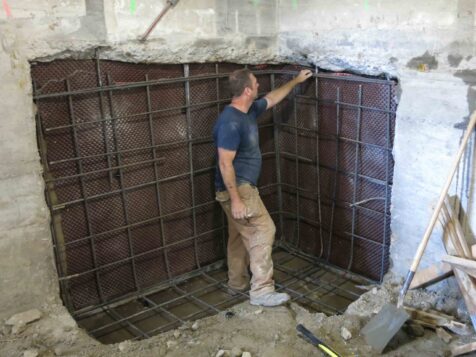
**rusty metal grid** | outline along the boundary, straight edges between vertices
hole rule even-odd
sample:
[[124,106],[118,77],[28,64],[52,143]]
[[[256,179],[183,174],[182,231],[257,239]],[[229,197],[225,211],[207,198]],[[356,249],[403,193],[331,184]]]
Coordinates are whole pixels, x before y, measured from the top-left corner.
[[389,267],[391,189],[393,176],[393,158],[391,153],[395,128],[396,86],[395,81],[362,81],[356,76],[337,74],[317,74],[314,78],[314,83],[295,88],[294,95],[287,98],[278,110],[280,171],[284,225],[283,242],[322,259],[334,265],[365,276],[380,282]]
[[[215,152],[210,134],[216,117],[230,99],[226,74],[242,66],[233,64],[201,64],[179,65],[134,64],[97,60],[62,60],[31,65],[38,115],[38,135],[40,151],[45,168],[46,196],[51,211],[56,257],[63,299],[70,310],[78,313],[146,291],[161,283],[169,282],[224,258],[226,241],[226,224],[220,207],[214,202],[213,179]],[[393,168],[391,153],[395,120],[394,82],[336,78],[318,73],[314,79],[297,88],[294,94],[260,118],[260,142],[263,155],[263,167],[259,184],[261,196],[276,223],[278,240],[333,264],[376,280],[381,280],[388,267],[390,190]],[[272,90],[292,78],[298,66],[249,66],[256,73],[263,93]],[[359,129],[357,134],[356,113],[359,113]]]
[[[176,328],[188,321],[195,320],[227,311],[232,306],[249,298],[248,294],[237,291],[232,294],[227,286],[226,267],[222,264],[217,263],[202,271],[184,276],[180,281],[173,285],[116,305],[112,304],[105,306],[96,314],[85,314],[78,319],[79,325],[104,344],[118,343],[126,339],[139,340]],[[275,283],[278,291],[285,292],[291,296],[291,300],[304,306],[312,312],[319,312],[331,315],[343,313],[349,304],[359,298],[363,291],[356,286],[371,282],[349,273],[342,273],[308,256],[303,255],[292,249],[284,250],[276,247],[273,253]]]

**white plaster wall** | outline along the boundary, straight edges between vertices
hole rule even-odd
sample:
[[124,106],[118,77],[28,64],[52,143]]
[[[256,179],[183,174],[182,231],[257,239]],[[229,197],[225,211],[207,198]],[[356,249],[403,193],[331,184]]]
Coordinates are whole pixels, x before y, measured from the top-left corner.
[[[189,62],[222,61],[253,63],[289,61],[315,64],[328,69],[346,69],[370,73],[386,72],[401,79],[401,95],[397,118],[395,145],[395,180],[393,192],[393,270],[399,273],[405,270],[425,226],[462,132],[453,126],[464,121],[474,100],[470,91],[472,77],[469,72],[459,71],[476,69],[474,38],[474,0],[447,1],[439,0],[417,2],[411,1],[368,0],[369,7],[365,8],[361,0],[331,2],[322,0],[292,1],[277,0],[217,1],[209,0],[191,1],[183,0],[161,21],[147,43],[136,41],[163,6],[164,0],[140,0],[135,15],[130,14],[127,0],[41,0],[34,2],[8,0],[13,15],[8,17],[0,6],[0,151],[1,155],[0,180],[0,318],[58,299],[48,215],[43,192],[43,183],[36,142],[34,108],[32,104],[29,61],[59,57],[91,57],[96,47],[100,47],[102,58],[151,62]],[[418,72],[409,62],[427,53],[420,62],[435,60],[439,64],[427,72]],[[433,237],[428,252],[434,256],[442,253],[437,237]]]

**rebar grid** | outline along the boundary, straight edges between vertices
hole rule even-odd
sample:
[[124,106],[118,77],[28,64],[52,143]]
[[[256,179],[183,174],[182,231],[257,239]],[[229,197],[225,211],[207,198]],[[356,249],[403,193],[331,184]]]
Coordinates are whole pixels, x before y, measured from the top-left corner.
[[[222,268],[206,272],[202,271],[178,283],[171,285],[171,289],[177,292],[176,297],[167,297],[170,293],[170,289],[166,289],[146,295],[142,295],[124,305],[102,306],[102,315],[110,315],[110,321],[98,325],[95,321],[92,329],[89,314],[75,316],[81,325],[87,328],[90,334],[101,341],[107,343],[117,342],[125,338],[120,332],[128,331],[132,340],[142,339],[181,326],[189,321],[223,312],[227,310],[233,305],[249,298],[248,294],[237,291],[232,294],[226,284],[226,270],[223,264]],[[277,290],[289,293],[293,301],[300,302],[314,312],[323,312],[329,315],[343,312],[348,305],[359,297],[361,292],[353,286],[357,283],[367,283],[371,282],[351,274],[344,276],[340,275],[318,260],[304,256],[297,252],[291,250],[287,251],[282,248],[277,248],[274,253],[274,260]],[[182,287],[195,280],[200,283],[200,287],[190,291]],[[212,295],[220,298],[218,302],[212,303],[207,300],[207,295]],[[124,317],[118,310],[129,310],[136,311]],[[140,325],[152,325],[152,329],[144,330]],[[190,302],[193,306],[191,313],[184,314],[190,307]],[[138,303],[143,305],[138,309],[132,307]],[[187,309],[181,310],[183,304],[187,304]],[[340,299],[338,304],[334,303],[336,299]],[[96,314],[92,320],[99,319]],[[330,301],[324,301],[327,296]],[[322,279],[326,276],[332,278]]]
[[[99,56],[93,61],[56,61],[32,66],[34,98],[38,108],[37,125],[39,148],[45,170],[46,198],[51,211],[53,239],[62,297],[69,310],[78,318],[102,309],[119,325],[134,333],[133,338],[142,338],[210,312],[217,313],[221,306],[245,296],[240,294],[218,305],[209,304],[178,287],[184,276],[196,272],[213,287],[226,288],[225,280],[216,280],[208,272],[212,263],[222,261],[226,250],[226,226],[223,212],[214,200],[213,183],[215,149],[210,135],[214,121],[230,98],[226,78],[231,71],[242,66],[232,64],[136,65],[100,60]],[[392,149],[396,107],[394,81],[320,73],[316,70],[313,79],[297,87],[289,97],[260,118],[260,143],[263,154],[263,170],[259,185],[261,196],[277,225],[278,243],[292,254],[308,254],[333,265],[380,282],[388,268],[390,197],[393,169]],[[297,301],[328,313],[340,313],[341,309],[331,309],[323,299],[339,290],[339,283],[321,282],[317,276],[320,266],[297,273],[279,264],[276,272],[292,276],[294,280],[279,282],[278,289],[286,291]],[[143,332],[133,321],[134,315],[123,316],[113,307],[141,295],[170,321],[167,326]],[[202,310],[187,317],[177,317],[166,307],[175,301],[157,304],[145,296],[158,286],[168,286],[190,303],[201,305]],[[281,65],[265,70],[250,67],[260,81],[263,94],[283,84],[297,73],[298,67]],[[316,288],[305,293],[296,287],[306,276]]]

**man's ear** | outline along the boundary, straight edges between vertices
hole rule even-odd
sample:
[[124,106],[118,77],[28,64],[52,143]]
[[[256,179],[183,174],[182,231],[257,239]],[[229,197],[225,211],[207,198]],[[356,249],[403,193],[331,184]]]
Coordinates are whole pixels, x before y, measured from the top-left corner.
[[246,95],[251,95],[252,91],[253,90],[249,87],[245,87],[244,92]]

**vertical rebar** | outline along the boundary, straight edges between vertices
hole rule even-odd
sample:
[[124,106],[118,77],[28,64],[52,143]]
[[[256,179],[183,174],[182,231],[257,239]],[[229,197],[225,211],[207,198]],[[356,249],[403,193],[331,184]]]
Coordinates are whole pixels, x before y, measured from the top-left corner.
[[319,257],[321,259],[324,251],[323,239],[322,218],[321,196],[320,187],[320,154],[319,147],[320,143],[319,138],[319,132],[320,128],[319,123],[319,90],[318,73],[318,69],[316,66],[315,75],[315,101],[316,99],[315,109],[316,113],[314,125],[316,132],[316,183],[317,189],[318,211],[319,230],[320,244],[321,245]]
[[[73,135],[73,144],[76,157],[81,157],[78,141],[76,125],[75,127],[75,121],[76,123],[72,96],[68,94],[68,106],[70,114],[71,121],[73,125],[72,129]],[[84,199],[84,206],[86,222],[88,233],[88,235],[94,235],[91,223],[89,208],[86,191],[84,180],[84,176],[79,176],[81,194]],[[101,283],[100,278],[99,270],[95,270],[95,274],[97,287],[98,291],[98,295],[101,302],[105,301]],[[90,246],[92,254],[93,264],[94,268],[98,268],[97,253],[96,255],[95,239],[92,237],[90,240]],[[77,166],[79,174],[82,175],[83,173],[82,159],[77,160]],[[69,79],[65,79],[66,83],[67,91],[70,92],[70,84]]]
[[[282,182],[281,172],[280,141],[280,126],[279,120],[277,114],[277,108],[275,105],[272,109],[273,120],[274,144],[276,165],[277,185],[278,194],[279,216],[279,220],[280,234],[279,240],[282,241],[284,236],[283,208]],[[275,74],[273,73],[270,78],[271,90],[272,92],[275,88]]]
[[[107,127],[106,121],[102,121],[102,129],[104,141],[104,148],[106,152],[106,156],[107,164],[109,169],[113,166],[111,160],[111,155],[109,155],[110,150],[109,149]],[[95,57],[96,57],[95,61],[96,66],[97,82],[99,88],[103,86],[102,80],[102,76],[100,68],[100,62],[99,49],[96,49]],[[99,105],[101,120],[105,119],[104,98],[103,91],[99,92],[100,107]],[[109,177],[109,182],[111,188],[114,183],[112,170],[109,170],[108,173]]]
[[[190,80],[185,80],[185,104],[186,110],[187,132],[188,148],[189,164],[190,174],[192,211],[193,229],[193,236],[197,236],[197,225],[196,218],[195,197],[194,174],[193,161],[193,157],[192,126],[190,108]],[[195,260],[198,268],[202,267],[201,266],[199,258],[197,238],[192,241],[194,241]],[[189,79],[189,65],[185,64],[183,68],[184,70],[184,77]]]
[[[218,63],[216,64],[215,65],[215,74],[217,75],[216,82],[216,96],[218,102],[220,100],[219,79],[218,75],[219,73],[219,67]],[[226,230],[224,227],[222,230],[222,237],[223,251],[226,256],[227,253]],[[222,227],[226,226],[225,222],[227,222],[226,216],[224,211],[223,211],[220,206],[221,217]],[[220,104],[221,103],[217,102],[217,113],[216,118],[217,116],[217,119],[220,114]],[[215,170],[218,170],[218,163],[216,163],[217,166]],[[216,153],[216,160],[218,160],[218,156]]]
[[[162,211],[160,188],[158,166],[157,158],[156,147],[152,114],[152,108],[150,92],[150,87],[149,85],[146,86],[147,102],[147,106],[149,122],[150,138],[152,149],[152,153],[154,161],[154,173],[156,184],[155,183],[156,192],[157,206],[159,218],[159,222],[162,245],[164,247],[163,251],[165,265],[166,267],[167,276],[170,280],[171,278],[170,266],[168,258],[168,252],[166,246],[164,223],[162,216],[163,209]],[[145,75],[146,82],[148,82],[148,74]]]
[[[129,206],[128,201],[128,197],[127,193],[124,189],[124,175],[122,165],[122,155],[119,151],[120,146],[119,139],[117,132],[117,124],[115,120],[112,124],[113,141],[118,152],[116,156],[119,168],[119,180],[122,202],[123,211],[125,222],[127,226],[127,237],[130,256],[133,257],[134,255],[134,251],[132,242],[132,238],[128,208]],[[135,258],[131,258],[131,264],[134,281],[135,290],[139,292],[140,288],[138,281],[137,275]],[[113,96],[112,90],[108,91],[110,110],[111,115],[115,116]],[[107,76],[107,84],[110,85],[112,81],[109,74]]]
[[300,239],[300,201],[299,180],[300,180],[299,173],[299,150],[298,137],[299,139],[298,133],[297,110],[296,90],[297,86],[293,90],[293,108],[295,139],[295,179],[296,201],[296,226],[297,234],[296,247],[299,247]]
[[389,81],[388,86],[388,90],[389,96],[388,101],[386,127],[386,134],[385,167],[385,201],[383,227],[383,235],[382,244],[381,261],[380,282],[384,281],[383,280],[385,265],[385,259],[387,243],[387,211],[389,208],[389,191],[388,193],[389,185],[389,161],[390,163],[389,157],[391,154],[391,147],[390,128],[391,114],[390,112],[392,104],[392,83],[393,82]]
[[356,207],[357,197],[357,183],[359,178],[358,173],[359,168],[360,140],[361,123],[362,107],[362,85],[359,85],[359,90],[358,95],[359,105],[357,115],[356,137],[355,148],[354,175],[353,182],[352,212],[351,233],[351,242],[350,257],[348,265],[347,270],[351,269],[353,263],[354,253],[354,248],[356,217],[357,205]]
[[340,123],[340,87],[337,87],[336,92],[336,102],[337,100],[336,109],[336,139],[335,143],[336,147],[335,173],[334,179],[333,196],[331,206],[331,212],[329,232],[329,240],[328,247],[327,256],[326,260],[329,261],[331,255],[332,241],[333,232],[336,201],[337,199],[338,186],[339,158],[339,145]]
[[[52,211],[52,206],[57,203],[57,199],[54,189],[54,183],[45,183],[46,188],[45,199],[50,211],[51,218],[50,223],[50,229],[52,234],[52,238],[54,246],[55,257],[55,261],[59,276],[62,277],[67,275],[67,263],[65,251],[63,251],[64,245],[64,236],[62,233],[62,227],[60,223],[61,219],[60,213]],[[40,154],[41,162],[44,168],[44,172],[43,174],[45,181],[50,173],[48,162],[46,147],[46,142],[43,133],[42,119],[40,113],[40,102],[39,98],[36,102],[37,110],[36,117],[37,123],[37,137]],[[63,300],[67,308],[72,311],[74,307],[69,290],[69,281],[60,281],[60,292]],[[36,95],[37,87],[36,81],[32,81],[33,95]],[[61,234],[57,234],[57,230],[61,230]]]

